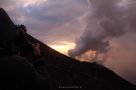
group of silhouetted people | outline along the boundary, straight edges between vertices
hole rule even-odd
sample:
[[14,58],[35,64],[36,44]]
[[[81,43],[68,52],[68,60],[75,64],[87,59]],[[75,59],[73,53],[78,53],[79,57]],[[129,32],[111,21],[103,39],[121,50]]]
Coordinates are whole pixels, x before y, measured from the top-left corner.
[[27,31],[24,25],[15,25],[5,11],[1,8],[0,9],[0,81],[1,85],[0,86],[0,90],[35,90],[33,89],[40,90],[50,90],[51,86],[50,81],[50,79],[47,71],[42,68],[41,70],[41,66],[37,66],[36,61],[43,58],[42,57],[40,54],[40,44],[38,43],[31,43],[31,42],[27,40]]

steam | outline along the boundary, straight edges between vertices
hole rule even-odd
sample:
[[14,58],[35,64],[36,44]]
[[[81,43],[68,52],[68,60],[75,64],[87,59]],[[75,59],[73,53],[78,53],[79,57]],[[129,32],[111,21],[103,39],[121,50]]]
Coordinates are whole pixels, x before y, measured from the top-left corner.
[[91,50],[92,51],[96,51],[97,54],[105,53],[109,51],[111,47],[110,46],[110,42],[113,38],[117,38],[120,37],[129,32],[135,32],[136,30],[136,10],[135,12],[136,5],[136,1],[134,0],[90,0],[89,13],[87,16],[87,25],[85,30],[84,31],[76,41],[76,46],[75,48],[68,51],[69,56],[74,57],[79,56]]

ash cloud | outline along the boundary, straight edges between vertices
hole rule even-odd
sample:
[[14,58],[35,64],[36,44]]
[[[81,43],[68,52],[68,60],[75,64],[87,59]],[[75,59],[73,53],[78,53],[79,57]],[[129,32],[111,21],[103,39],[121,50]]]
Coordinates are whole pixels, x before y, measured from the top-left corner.
[[87,17],[87,25],[85,30],[84,31],[76,41],[76,46],[75,48],[68,51],[69,55],[69,56],[74,57],[79,56],[90,50],[95,51],[99,54],[100,53],[106,53],[111,48],[110,46],[110,42],[113,38],[117,38],[122,36],[129,32],[134,32],[135,34],[136,28],[136,13],[135,9],[136,7],[136,1],[134,0],[89,0],[90,2],[89,11]]

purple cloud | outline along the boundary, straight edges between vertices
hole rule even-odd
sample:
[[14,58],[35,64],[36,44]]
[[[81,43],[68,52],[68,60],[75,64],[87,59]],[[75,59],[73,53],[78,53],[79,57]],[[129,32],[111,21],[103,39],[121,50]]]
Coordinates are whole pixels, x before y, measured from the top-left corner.
[[[78,33],[75,33],[75,37],[74,35],[70,36],[72,37],[66,38],[66,35],[71,35],[71,33],[76,31],[78,32],[82,31],[81,30],[79,26],[81,26],[78,19],[80,17],[87,11],[87,1],[85,0],[46,0],[45,1],[43,0],[42,1],[42,3],[40,3],[36,4],[29,1],[33,1],[31,0],[9,0],[4,0],[0,1],[0,6],[4,8],[5,9],[16,24],[20,24],[22,23],[26,25],[28,29],[30,34],[43,41],[47,43],[55,41],[66,40],[70,40],[68,41],[75,40],[73,39],[77,36],[76,34]],[[32,0],[34,1],[38,1],[36,0]],[[28,2],[31,2],[29,4],[28,3]],[[67,26],[65,25],[68,24]],[[75,30],[72,29],[74,28]],[[41,0],[39,0],[40,2]]]

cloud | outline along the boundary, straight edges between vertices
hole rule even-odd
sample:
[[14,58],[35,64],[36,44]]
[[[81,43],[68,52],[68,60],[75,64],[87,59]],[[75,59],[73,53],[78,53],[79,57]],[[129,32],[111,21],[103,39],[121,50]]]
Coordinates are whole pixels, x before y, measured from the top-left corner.
[[122,0],[99,0],[95,1],[93,0],[89,0],[91,1],[89,13],[87,17],[88,18],[87,25],[86,29],[84,31],[76,41],[76,46],[75,48],[70,50],[69,53],[70,56],[75,57],[75,56],[79,56],[84,53],[90,50],[95,51],[97,51],[97,53],[102,53],[107,52],[110,48],[110,39],[119,37],[127,33],[127,32],[131,32],[135,31],[136,27],[136,17],[135,15],[136,13],[134,9],[136,7],[135,2],[136,1],[127,2],[127,4],[123,2],[123,4],[122,5]]
[[[85,29],[81,34],[78,39],[76,39],[75,43],[76,45],[74,49],[70,49],[68,54],[72,57],[77,57],[81,59],[95,60],[95,62],[103,64],[114,71],[118,74],[127,79],[135,84],[136,84],[136,77],[135,79],[136,71],[135,67],[136,61],[136,55],[135,57],[136,49],[136,39],[135,41],[136,35],[136,10],[135,12],[136,5],[136,1],[134,0],[88,0],[90,1],[90,5],[88,13],[86,22],[87,25]],[[92,52],[96,52],[94,58],[91,57],[93,56]]]
[[[55,41],[66,40],[70,40],[68,41],[74,40],[74,38],[79,34],[81,30],[80,27],[82,26],[78,19],[87,11],[87,5],[86,0],[1,0],[0,2],[0,6],[4,8],[8,13],[12,19],[16,24],[22,24],[22,23],[26,25],[28,29],[28,33],[29,33],[39,39],[47,43],[53,42],[55,39]],[[70,37],[65,37],[68,35],[73,35]],[[74,37],[73,31],[75,34],[75,36]]]

